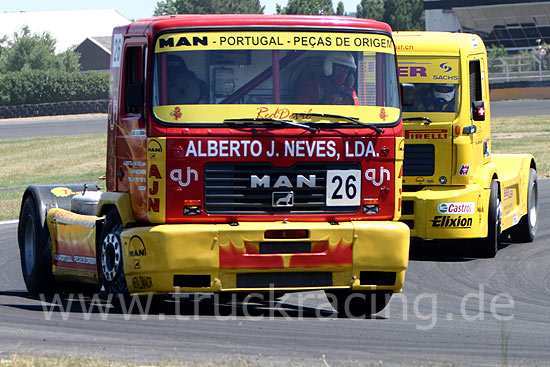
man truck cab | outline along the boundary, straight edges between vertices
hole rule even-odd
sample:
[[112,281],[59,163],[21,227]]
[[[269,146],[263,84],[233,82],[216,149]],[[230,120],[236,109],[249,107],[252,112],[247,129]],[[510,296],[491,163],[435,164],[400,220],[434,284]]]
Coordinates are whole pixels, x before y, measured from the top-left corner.
[[429,32],[397,32],[395,37],[400,81],[415,84],[415,104],[404,108],[405,158],[403,172],[403,198],[402,221],[410,226],[412,238],[445,240],[452,239],[470,239],[474,246],[475,253],[481,257],[495,257],[498,247],[498,239],[504,234],[510,234],[515,241],[533,241],[537,226],[537,179],[536,166],[533,156],[528,154],[493,154],[491,148],[491,112],[486,48],[478,35],[459,33]]
[[[357,314],[375,313],[384,308],[392,293],[402,290],[408,260],[409,228],[400,221],[403,148],[401,110],[395,50],[389,25],[375,21],[344,17],[234,15],[181,15],[145,19],[114,29],[108,128],[106,191],[97,193],[81,188],[30,187],[25,193],[19,233],[22,255],[22,266],[27,288],[34,293],[70,278],[104,287],[106,292],[118,296],[182,292],[257,293],[324,290],[338,312]],[[327,56],[337,54],[354,59],[345,83],[356,92],[357,102],[344,104],[346,89],[324,91],[325,98],[307,104],[297,95],[296,86],[306,73],[321,78]],[[86,212],[70,203],[88,199]],[[63,200],[51,193],[67,193]]]

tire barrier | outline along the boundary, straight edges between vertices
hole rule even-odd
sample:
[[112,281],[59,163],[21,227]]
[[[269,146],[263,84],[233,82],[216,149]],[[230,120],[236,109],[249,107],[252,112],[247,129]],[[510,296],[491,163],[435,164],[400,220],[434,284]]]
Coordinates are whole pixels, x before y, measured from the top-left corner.
[[7,106],[0,106],[0,118],[13,118],[28,117],[49,116],[75,114],[102,113],[107,113],[108,109],[108,100],[83,101],[75,101],[35,104],[31,104]]

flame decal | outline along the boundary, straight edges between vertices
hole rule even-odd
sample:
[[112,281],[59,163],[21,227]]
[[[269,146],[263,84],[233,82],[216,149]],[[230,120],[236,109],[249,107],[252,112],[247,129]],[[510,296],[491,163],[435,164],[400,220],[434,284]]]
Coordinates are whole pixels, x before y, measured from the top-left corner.
[[[259,269],[279,269],[308,268],[328,266],[352,266],[352,243],[347,241],[342,238],[335,244],[331,246],[330,241],[318,241],[312,247],[312,251],[318,251],[320,252],[287,254],[259,254],[255,247],[243,242],[242,247],[231,242],[227,244],[220,245],[220,268],[225,269],[241,269],[245,268],[250,269],[254,268]],[[246,253],[248,249],[256,253]]]

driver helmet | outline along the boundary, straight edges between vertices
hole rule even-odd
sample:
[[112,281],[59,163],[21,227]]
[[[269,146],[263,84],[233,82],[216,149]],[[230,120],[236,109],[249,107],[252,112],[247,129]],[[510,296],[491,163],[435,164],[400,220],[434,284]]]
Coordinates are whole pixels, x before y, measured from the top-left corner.
[[455,85],[453,84],[437,84],[434,88],[434,97],[437,99],[442,99],[446,101],[447,102],[449,102],[454,99],[455,95]]
[[352,55],[348,52],[332,52],[325,57],[323,65],[324,72],[325,76],[329,76],[333,74],[333,65],[336,64],[342,65],[354,70],[356,69],[356,64],[354,59]]

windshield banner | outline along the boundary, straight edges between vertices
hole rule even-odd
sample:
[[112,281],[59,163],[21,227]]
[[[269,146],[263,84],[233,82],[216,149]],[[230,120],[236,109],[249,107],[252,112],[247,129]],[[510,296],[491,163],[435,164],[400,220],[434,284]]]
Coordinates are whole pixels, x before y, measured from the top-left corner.
[[400,80],[403,82],[414,83],[450,83],[459,84],[459,58],[441,58],[433,59],[423,58],[416,60],[409,58],[400,57],[398,63],[398,68]]
[[189,33],[176,33],[164,34],[158,38],[155,47],[155,53],[175,51],[198,50],[222,50],[245,49],[316,50],[326,51],[335,50],[363,51],[380,52],[394,54],[394,46],[391,38],[383,35],[362,33],[309,33],[285,32],[252,32],[211,32]]
[[[304,121],[320,123],[350,123],[344,119],[339,119],[311,116],[306,114],[316,112],[311,106],[287,105],[232,105],[231,109],[223,108],[215,108],[209,105],[192,105],[185,108],[185,112],[178,106],[157,106],[153,108],[156,117],[166,122],[181,123],[197,122],[200,123],[218,123],[227,119],[238,119],[248,115],[252,119],[293,119],[299,121]],[[400,115],[400,108],[369,106],[330,106],[332,112],[339,115],[350,116],[355,116],[372,123],[386,123],[393,122],[399,119]],[[296,113],[302,114],[298,117]]]

